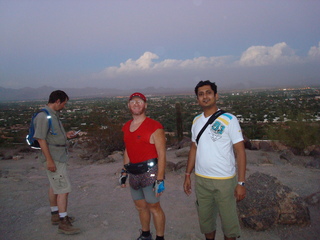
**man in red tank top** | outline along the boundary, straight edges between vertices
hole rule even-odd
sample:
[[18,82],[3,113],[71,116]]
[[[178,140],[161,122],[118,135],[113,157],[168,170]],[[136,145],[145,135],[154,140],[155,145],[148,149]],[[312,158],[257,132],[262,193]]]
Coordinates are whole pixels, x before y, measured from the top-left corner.
[[[123,127],[125,147],[124,158],[124,168],[121,179],[127,179],[122,177],[129,172],[129,180],[131,195],[138,211],[141,225],[141,233],[137,240],[152,240],[152,236],[150,232],[150,222],[152,214],[156,231],[156,240],[163,240],[165,228],[165,215],[160,205],[160,197],[164,190],[164,183],[166,160],[166,141],[163,126],[158,122],[146,116],[145,112],[147,107],[146,98],[142,93],[133,93],[129,98],[128,107],[132,115],[132,120],[129,120]],[[137,173],[132,171],[131,166],[138,166],[146,166],[145,171]],[[120,180],[121,186],[125,187],[125,181]]]

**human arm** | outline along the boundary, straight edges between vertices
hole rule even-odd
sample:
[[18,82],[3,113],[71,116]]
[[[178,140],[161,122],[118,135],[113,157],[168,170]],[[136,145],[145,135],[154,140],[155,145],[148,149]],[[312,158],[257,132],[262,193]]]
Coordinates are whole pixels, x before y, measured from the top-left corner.
[[42,152],[45,157],[47,165],[47,169],[52,172],[55,172],[56,170],[56,166],[52,157],[50,153],[48,145],[46,140],[44,139],[37,139],[41,148]]
[[165,175],[166,161],[166,141],[165,134],[163,129],[157,129],[151,136],[151,140],[150,142],[155,144],[156,152],[157,150],[158,160],[158,169],[157,180],[164,180]]
[[[156,152],[157,150],[158,160],[158,167],[157,180],[162,181],[163,181],[165,177],[166,159],[166,141],[165,134],[163,129],[157,129],[151,136],[150,142],[155,144]],[[160,196],[162,193],[163,192],[158,193],[157,191],[156,193],[156,197]]]
[[[245,151],[244,142],[242,141],[233,145],[234,147],[235,154],[236,156],[238,173],[237,174],[238,178],[238,182],[245,182],[246,166],[246,155]],[[244,199],[246,194],[246,190],[245,186],[242,186],[238,184],[237,185],[234,193],[237,200],[238,201],[240,201]]]
[[190,195],[192,191],[191,190],[191,177],[190,175],[193,170],[195,166],[196,154],[197,147],[195,143],[196,142],[192,142],[191,144],[189,153],[188,158],[186,170],[185,175],[184,187],[184,191],[188,196]]
[[[126,187],[126,183],[125,185],[128,175],[128,174],[125,168],[123,166],[123,169],[122,169],[119,181],[122,188],[125,188]],[[123,164],[124,166],[130,162],[129,159],[126,148],[124,152]]]

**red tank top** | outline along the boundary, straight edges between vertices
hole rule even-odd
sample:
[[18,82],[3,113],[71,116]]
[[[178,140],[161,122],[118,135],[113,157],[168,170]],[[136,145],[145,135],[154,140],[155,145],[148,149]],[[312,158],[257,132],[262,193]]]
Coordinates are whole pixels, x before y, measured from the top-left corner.
[[163,126],[159,122],[147,117],[138,128],[134,132],[130,132],[130,125],[132,121],[131,119],[123,126],[122,130],[124,133],[124,140],[127,152],[131,163],[137,163],[145,161],[154,158],[158,157],[156,149],[154,144],[150,144],[150,138],[153,133],[158,129],[163,129]]

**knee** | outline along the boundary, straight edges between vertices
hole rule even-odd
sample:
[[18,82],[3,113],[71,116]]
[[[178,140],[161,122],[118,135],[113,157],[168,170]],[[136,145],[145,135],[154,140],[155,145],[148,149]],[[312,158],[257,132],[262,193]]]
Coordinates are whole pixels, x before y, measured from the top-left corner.
[[152,204],[148,204],[148,207],[151,213],[157,213],[162,212],[162,209],[160,205],[160,202]]
[[144,204],[139,203],[141,204],[136,204],[135,206],[138,212],[139,211],[140,212],[149,211],[148,205],[146,203]]

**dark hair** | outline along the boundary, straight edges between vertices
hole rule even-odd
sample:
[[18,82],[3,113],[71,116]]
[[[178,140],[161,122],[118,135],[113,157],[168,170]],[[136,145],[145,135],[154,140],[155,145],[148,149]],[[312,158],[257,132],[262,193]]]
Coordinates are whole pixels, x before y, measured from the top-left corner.
[[217,87],[215,83],[216,82],[212,82],[208,80],[204,81],[201,80],[196,86],[195,89],[195,93],[197,97],[198,95],[198,88],[206,85],[210,85],[212,90],[213,90],[215,95],[217,92]]
[[55,90],[57,91],[53,91],[50,95],[49,98],[48,103],[54,103],[58,100],[60,100],[60,102],[64,102],[70,98],[68,96],[64,91],[60,90]]

